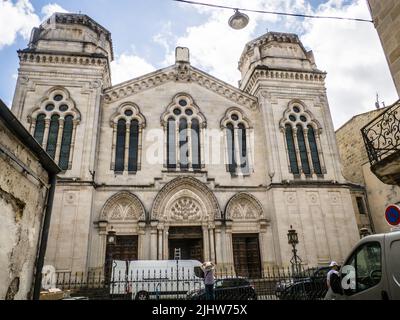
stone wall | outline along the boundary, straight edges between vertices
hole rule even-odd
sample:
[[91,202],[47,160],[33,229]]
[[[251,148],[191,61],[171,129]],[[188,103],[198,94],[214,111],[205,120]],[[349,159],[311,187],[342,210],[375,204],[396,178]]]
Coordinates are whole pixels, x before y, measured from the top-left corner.
[[[16,299],[30,299],[36,258],[47,192],[48,175],[38,160],[14,135],[5,125],[2,119],[0,119],[0,233],[0,300],[5,299],[11,283],[17,291],[14,297]],[[21,165],[16,164],[12,158],[16,159]],[[24,172],[21,166],[26,168]]]
[[335,132],[338,145],[342,166],[342,173],[347,180],[353,183],[365,185],[363,174],[362,165],[368,161],[368,157],[364,142],[362,137],[361,130],[366,124],[378,116],[378,115],[384,111],[383,110],[375,110],[355,116]]
[[381,41],[397,90],[400,96],[400,2],[397,0],[368,0],[371,13],[375,26],[380,37]]

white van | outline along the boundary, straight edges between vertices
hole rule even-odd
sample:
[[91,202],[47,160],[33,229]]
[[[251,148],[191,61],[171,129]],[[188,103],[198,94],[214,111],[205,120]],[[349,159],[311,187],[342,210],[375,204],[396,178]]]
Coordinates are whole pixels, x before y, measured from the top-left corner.
[[201,265],[202,263],[196,260],[142,260],[130,261],[114,260],[112,267],[110,290],[111,295],[131,294],[133,299],[145,299],[154,298],[158,299],[165,298],[174,298],[185,297],[187,292],[191,290],[199,289],[203,286],[203,281]]
[[393,232],[384,234],[372,235],[364,238],[356,245],[347,258],[340,271],[343,286],[343,282],[347,276],[344,270],[349,268],[355,272],[354,277],[349,277],[354,281],[351,287],[344,285],[344,294],[338,299],[353,300],[400,300],[400,232]]

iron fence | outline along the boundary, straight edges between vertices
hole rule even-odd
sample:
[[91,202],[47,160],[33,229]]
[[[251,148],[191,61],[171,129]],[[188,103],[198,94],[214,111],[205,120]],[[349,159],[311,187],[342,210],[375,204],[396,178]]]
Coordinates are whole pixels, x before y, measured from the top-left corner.
[[371,166],[386,158],[392,154],[400,150],[400,100],[398,101],[361,129],[362,134]]
[[[184,268],[171,268],[163,270],[132,270],[128,273],[120,271],[109,274],[101,272],[76,273],[66,272],[57,272],[54,279],[55,287],[69,293],[70,297],[99,300],[168,299],[183,299],[202,300],[207,299],[202,275],[196,274]],[[299,272],[293,273],[292,268],[268,268],[258,278],[246,276],[246,271],[242,272],[233,270],[217,270],[215,274],[214,299],[219,300],[249,300],[253,299],[264,300],[315,300],[324,299],[327,290],[326,283],[326,275],[329,268],[313,268],[303,269]]]

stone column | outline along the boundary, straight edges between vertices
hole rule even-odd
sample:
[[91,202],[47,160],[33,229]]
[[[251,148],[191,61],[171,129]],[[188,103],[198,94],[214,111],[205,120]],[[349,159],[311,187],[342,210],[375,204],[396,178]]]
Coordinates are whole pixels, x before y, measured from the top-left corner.
[[157,230],[158,221],[151,221],[150,224],[151,229],[150,230],[150,259],[153,260],[157,260],[158,258],[157,252],[158,246],[158,228]]
[[43,149],[46,150],[48,138],[50,122],[50,121],[51,120],[46,118],[45,121],[45,125],[43,138],[42,145]]
[[307,156],[309,164],[311,174],[314,174],[314,163],[313,165],[311,150],[308,138],[308,129],[305,129],[304,132],[304,136],[307,153]]
[[215,261],[217,265],[217,269],[221,264],[221,267],[224,261],[223,252],[222,248],[223,248],[221,229],[221,224],[223,224],[219,221],[216,221],[215,224]]
[[145,231],[146,223],[143,221],[139,221],[138,224],[138,260],[144,260],[148,258],[146,252],[146,245],[145,241],[146,235],[146,229]]
[[137,161],[137,170],[138,172],[141,168],[142,149],[142,142],[143,128],[143,124],[141,124],[139,125],[138,140],[138,144]]
[[164,260],[168,260],[169,256],[168,239],[168,232],[169,228],[168,226],[164,226],[163,237],[163,248],[162,255]]
[[209,240],[209,236],[208,227],[207,225],[203,225],[202,227],[203,235],[203,247],[204,257],[204,261],[209,261],[210,259],[210,255]]
[[267,222],[262,220],[260,223],[259,241],[260,255],[261,260],[262,274],[266,270],[268,266],[267,255],[268,251],[267,246],[267,238],[266,240],[267,234]]
[[299,174],[302,175],[303,175],[303,171],[301,159],[300,154],[299,146],[298,141],[297,128],[296,128],[294,129],[293,130],[293,137],[295,148],[296,156],[299,170]]
[[107,221],[98,221],[97,225],[98,227],[98,235],[96,234],[93,235],[98,239],[94,241],[92,241],[96,244],[92,247],[93,251],[93,252],[89,253],[92,255],[92,259],[91,267],[90,271],[103,273],[104,271],[105,259],[107,240]]
[[157,259],[160,260],[164,259],[163,258],[163,226],[158,225],[157,227],[158,237],[157,255]]
[[176,158],[175,156],[176,162],[176,169],[179,170],[180,170],[180,141],[179,126],[179,122],[177,119],[175,122],[175,147]]
[[214,227],[211,225],[209,225],[208,229],[209,233],[210,249],[210,260],[214,262],[214,263],[216,262],[215,249],[215,244],[214,231]]
[[61,146],[63,134],[64,126],[64,119],[60,118],[59,121],[59,127],[56,144],[56,148],[54,160],[57,163],[59,163],[60,154],[61,150]]
[[226,261],[225,261],[228,272],[235,269],[234,268],[234,259],[233,254],[232,235],[232,221],[226,221],[225,236],[225,245]]

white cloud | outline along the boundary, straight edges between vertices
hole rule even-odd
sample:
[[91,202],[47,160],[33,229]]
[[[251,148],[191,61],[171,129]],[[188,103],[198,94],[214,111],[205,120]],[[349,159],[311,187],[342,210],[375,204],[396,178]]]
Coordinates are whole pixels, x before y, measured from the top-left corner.
[[28,39],[30,35],[32,28],[36,26],[40,23],[39,17],[35,14],[34,9],[32,5],[29,0],[18,0],[17,2],[7,1],[0,1],[0,49],[5,46],[12,45],[16,39],[18,35],[22,36],[24,39]]
[[[207,21],[201,25],[188,27],[184,36],[177,38],[171,35],[168,30],[164,30],[157,35],[155,40],[168,49],[164,63],[171,64],[174,60],[174,47],[179,46],[189,46],[192,64],[236,86],[241,74],[237,69],[237,64],[245,44],[256,37],[255,32],[266,31],[266,27],[273,27],[277,31],[300,33],[305,46],[314,51],[318,68],[328,72],[327,83],[328,97],[335,127],[339,126],[356,114],[370,110],[374,107],[374,100],[377,91],[387,104],[395,101],[397,96],[377,33],[372,23],[359,23],[347,21],[291,18],[266,14],[247,13],[250,17],[250,23],[245,29],[238,31],[232,29],[226,24],[233,12],[200,6],[189,6],[204,14],[208,14]],[[246,0],[220,0],[217,4],[253,9],[261,9],[270,11],[293,12],[334,16],[356,17],[370,19],[366,1],[362,0],[355,0],[351,2],[344,0],[330,0],[313,10],[308,0],[272,0],[268,1],[256,0],[250,2]],[[215,0],[205,0],[201,2],[215,3]],[[183,8],[189,5],[181,4]]]
[[117,56],[115,60],[111,63],[111,67],[112,83],[117,84],[121,82],[126,81],[138,76],[154,71],[155,67],[142,58],[132,54],[124,53],[118,56]]
[[55,12],[68,12],[66,10],[56,3],[46,5],[42,7],[41,12],[43,16],[40,18],[35,12],[34,8],[29,0],[20,0],[14,1],[8,0],[0,1],[0,50],[5,46],[9,46],[14,43],[18,36],[21,36],[28,41],[32,29],[40,24],[45,19]]
[[62,13],[67,13],[68,11],[59,5],[55,3],[50,3],[42,7],[41,12],[44,16],[43,16],[42,20],[44,20],[51,16],[52,14],[57,12]]
[[[309,20],[304,23],[306,33],[302,37],[303,44],[314,51],[318,67],[328,72],[326,83],[331,110],[335,126],[337,128],[352,117],[357,114],[371,110],[374,106],[375,96],[378,91],[381,98],[385,100],[387,104],[394,102],[397,96],[378,35],[372,23],[360,23],[349,21],[321,20]],[[335,16],[370,18],[369,12],[365,0],[360,0],[355,1],[349,5],[345,5],[345,0],[330,0],[317,10],[316,14]]]

